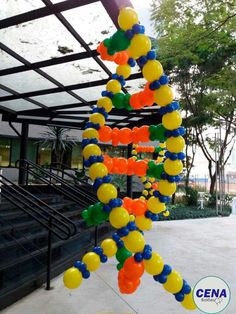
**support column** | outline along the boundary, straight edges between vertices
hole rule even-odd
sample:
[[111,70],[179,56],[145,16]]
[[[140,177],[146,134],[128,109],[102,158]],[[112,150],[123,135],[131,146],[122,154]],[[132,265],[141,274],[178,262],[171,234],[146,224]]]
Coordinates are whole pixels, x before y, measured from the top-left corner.
[[[27,159],[28,142],[28,138],[29,126],[27,123],[22,123],[21,133],[20,142],[20,159],[22,160]],[[24,166],[24,162],[20,162],[20,167],[19,171],[18,184],[21,185],[25,185],[26,183],[27,172],[23,169],[20,168]]]
[[[127,176],[127,196],[132,198],[132,174],[131,176]],[[132,144],[129,144],[128,147],[127,158],[130,158],[132,155]]]

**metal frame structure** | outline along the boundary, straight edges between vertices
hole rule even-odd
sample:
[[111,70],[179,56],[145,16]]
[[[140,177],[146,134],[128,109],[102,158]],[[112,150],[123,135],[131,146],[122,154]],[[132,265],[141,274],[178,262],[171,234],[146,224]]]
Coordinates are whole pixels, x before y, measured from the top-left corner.
[[[88,118],[79,115],[89,115],[89,109],[84,111],[84,106],[90,107],[95,104],[95,101],[88,101],[73,91],[75,90],[79,91],[81,89],[105,85],[111,76],[112,74],[102,60],[98,58],[98,54],[96,50],[91,50],[89,46],[62,14],[62,12],[89,4],[99,2],[99,0],[68,0],[54,4],[49,0],[41,0],[45,6],[41,8],[0,20],[0,29],[3,29],[51,15],[54,15],[84,49],[86,51],[32,63],[30,62],[2,43],[0,43],[0,49],[24,65],[14,67],[0,70],[0,76],[3,76],[32,70],[55,85],[55,88],[20,93],[4,85],[0,84],[0,89],[11,95],[0,97],[0,111],[3,121],[16,122],[24,124],[52,125],[71,128],[82,129]],[[42,70],[45,67],[65,63],[77,60],[87,59],[92,58],[103,70],[109,77],[109,78],[71,85],[64,85]],[[113,109],[110,114],[108,120],[108,124],[113,127],[126,126],[131,127],[135,125],[150,124],[157,124],[160,120],[156,107],[139,110],[128,111]],[[61,92],[65,92],[76,99],[78,102],[48,107],[44,104],[32,98],[33,97],[43,95],[48,95]],[[120,8],[124,6],[133,6],[129,0],[100,0],[116,27],[118,27],[117,23],[117,19]],[[15,111],[4,106],[4,102],[20,99],[32,103],[37,108],[29,110]],[[141,73],[137,73],[130,76],[129,80],[134,80],[142,77]],[[127,93],[124,88],[122,92]]]

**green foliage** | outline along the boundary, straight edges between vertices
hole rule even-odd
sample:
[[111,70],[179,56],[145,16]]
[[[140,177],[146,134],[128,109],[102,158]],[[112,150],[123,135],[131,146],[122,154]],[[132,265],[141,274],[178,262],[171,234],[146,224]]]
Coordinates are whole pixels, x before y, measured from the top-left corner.
[[[170,213],[171,214],[167,217],[162,217],[164,216],[160,215],[159,220],[163,220],[163,221],[168,220],[172,220],[191,219],[204,218],[211,217],[215,217],[217,216],[216,212],[216,208],[208,207],[201,209],[195,206],[186,206],[182,204],[178,204],[174,206],[171,206]],[[231,207],[229,206],[225,206],[221,215],[224,216],[222,217],[229,216],[231,213]]]
[[41,146],[47,148],[51,148],[52,152],[54,152],[56,157],[56,162],[59,163],[63,163],[63,159],[65,151],[68,149],[72,149],[72,147],[77,144],[74,140],[69,137],[68,133],[70,130],[65,128],[50,126],[47,131],[43,132],[42,135],[44,139],[45,140],[41,141]]
[[198,203],[198,192],[197,190],[192,188],[192,187],[187,186],[186,188],[185,186],[185,195],[186,205],[191,206],[196,206]]
[[[185,112],[184,125],[187,129],[187,145],[198,143],[209,163],[209,174],[214,184],[213,172],[215,160],[210,150],[214,149],[215,145],[220,145],[219,163],[223,160],[227,160],[227,154],[231,152],[229,148],[235,135],[235,105],[236,93],[235,89],[236,79],[236,57],[235,53],[236,47],[235,33],[236,25],[236,5],[234,0],[227,1],[209,0],[203,1],[197,0],[193,2],[186,0],[162,0],[158,1],[153,0],[151,8],[153,23],[157,33],[158,51],[159,58],[174,84],[176,85],[182,107]],[[225,130],[221,143],[215,143],[211,137],[204,137],[204,132],[210,127],[217,128],[221,125]],[[193,165],[187,161],[186,168]]]

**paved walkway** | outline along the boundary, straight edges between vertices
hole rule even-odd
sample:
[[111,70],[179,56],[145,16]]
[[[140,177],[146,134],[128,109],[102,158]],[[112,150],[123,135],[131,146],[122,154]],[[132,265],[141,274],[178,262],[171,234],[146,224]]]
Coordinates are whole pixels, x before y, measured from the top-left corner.
[[[52,281],[53,290],[48,292],[42,288],[29,295],[8,308],[2,311],[2,314],[132,314],[180,314],[191,313],[183,309],[179,303],[146,273],[143,277],[141,285],[135,294],[130,296],[118,294],[117,281],[116,260],[112,259],[109,263],[103,264],[99,270],[91,276],[89,280],[85,280],[80,288],[76,290],[70,291],[63,287],[62,276],[59,276]],[[157,222],[151,231],[146,233],[146,242],[151,244],[155,250],[161,254],[165,262],[175,267],[192,286],[201,278],[210,275],[218,276],[225,280],[229,285],[231,290],[231,303],[222,314],[236,314],[236,216],[231,216],[226,218],[215,218],[175,221]],[[197,310],[192,313],[203,313]]]

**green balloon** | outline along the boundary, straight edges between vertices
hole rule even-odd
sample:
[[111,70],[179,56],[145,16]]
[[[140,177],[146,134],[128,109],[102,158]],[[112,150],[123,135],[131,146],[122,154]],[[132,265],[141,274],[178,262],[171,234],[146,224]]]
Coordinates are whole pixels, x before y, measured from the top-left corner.
[[153,140],[166,141],[167,137],[165,136],[165,132],[168,130],[161,124],[157,125],[151,125],[149,128],[150,136],[150,140],[155,141]]
[[118,250],[116,254],[116,256],[117,260],[121,263],[124,263],[126,259],[130,257],[131,255],[132,257],[132,253],[129,251],[124,247],[119,249]]
[[122,109],[125,108],[125,104],[124,99],[125,101],[125,95],[122,93],[119,93],[115,94],[112,98],[112,102],[114,107],[118,109]]
[[149,161],[148,163],[148,167],[147,174],[148,176],[153,177],[160,180],[161,178],[161,174],[163,173],[164,169],[164,164],[162,163],[157,164],[153,161]]
[[110,47],[116,51],[117,52],[125,50],[129,47],[130,43],[130,41],[126,36],[124,31],[122,30],[117,30],[110,39]]
[[118,271],[122,269],[123,267],[123,263],[118,263],[120,264],[116,264],[118,265],[116,266]]

